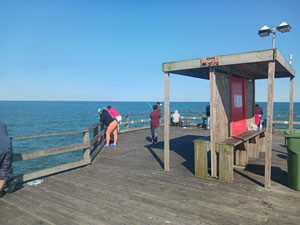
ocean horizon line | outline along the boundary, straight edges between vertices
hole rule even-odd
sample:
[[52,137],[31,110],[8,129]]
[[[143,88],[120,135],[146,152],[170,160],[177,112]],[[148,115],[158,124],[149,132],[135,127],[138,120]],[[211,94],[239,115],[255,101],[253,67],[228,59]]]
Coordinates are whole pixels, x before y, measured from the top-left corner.
[[[155,100],[151,101],[133,100],[0,100],[0,102],[158,102],[162,103],[165,101]],[[208,103],[210,101],[169,101],[172,102],[185,102],[189,103],[200,102],[204,102]],[[289,103],[289,101],[274,101],[274,103]],[[257,101],[257,103],[267,103],[267,101]],[[300,103],[300,101],[294,101],[294,103]]]

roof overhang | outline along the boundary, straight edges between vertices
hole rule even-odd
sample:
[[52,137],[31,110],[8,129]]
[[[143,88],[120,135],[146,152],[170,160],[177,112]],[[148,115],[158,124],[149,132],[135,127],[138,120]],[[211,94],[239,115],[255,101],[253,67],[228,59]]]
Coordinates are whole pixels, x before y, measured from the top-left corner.
[[214,67],[217,71],[240,76],[249,79],[268,79],[268,63],[274,61],[275,63],[275,78],[288,77],[292,77],[296,76],[296,71],[292,66],[277,49],[269,49],[271,50],[266,50],[251,52],[227,55],[218,56],[195,59],[172,62],[167,63],[163,63],[162,68],[163,72],[167,72],[182,75],[199,78],[205,79],[209,79],[209,68]]

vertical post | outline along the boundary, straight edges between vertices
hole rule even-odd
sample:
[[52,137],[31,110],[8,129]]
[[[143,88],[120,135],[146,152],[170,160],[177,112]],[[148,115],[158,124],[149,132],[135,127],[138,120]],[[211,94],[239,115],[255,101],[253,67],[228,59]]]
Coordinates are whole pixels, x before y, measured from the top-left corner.
[[273,61],[269,62],[268,69],[268,92],[267,113],[267,117],[266,138],[266,143],[265,164],[265,186],[266,188],[270,188],[271,184],[271,167],[272,147],[272,134],[273,114],[273,110],[274,90],[274,84],[275,66],[275,62]]
[[234,146],[233,145],[225,144],[215,144],[218,146],[219,150],[220,157],[219,170],[219,179],[222,180],[233,181],[233,162],[234,158],[233,154],[234,150]]
[[84,149],[83,156],[84,160],[90,163],[91,162],[90,153],[90,145],[89,134],[89,130],[85,130],[83,133],[83,143],[87,145],[86,149],[85,147]]
[[129,122],[128,124],[129,120],[129,115],[126,115],[125,118],[126,118],[126,122],[127,122],[125,126],[125,128],[128,132],[129,126]]
[[169,141],[170,136],[169,121],[169,97],[170,93],[169,88],[169,81],[170,77],[169,73],[165,73],[164,77],[165,77],[164,97],[164,169],[165,171],[169,171],[170,169],[169,163],[170,159]]
[[[97,136],[99,132],[98,124],[93,130],[93,138]],[[94,143],[93,148],[94,151],[98,146],[100,138],[98,138],[98,140]]]
[[276,34],[274,29],[274,31],[272,30],[273,35],[272,40],[272,49],[276,48],[275,47],[275,42]]
[[208,177],[207,156],[207,152],[209,143],[210,142],[197,139],[197,140],[192,141],[194,142],[194,154],[195,172],[195,176],[202,177]]
[[217,177],[217,159],[215,146],[216,140],[214,132],[216,131],[216,118],[217,114],[216,109],[216,93],[217,89],[216,82],[216,78],[215,69],[211,67],[209,68],[210,84],[210,138],[211,146],[210,144],[211,154],[211,176],[213,177]]
[[289,129],[292,129],[293,127],[293,108],[294,102],[293,104],[294,88],[294,77],[291,77],[290,80],[290,95],[289,110]]

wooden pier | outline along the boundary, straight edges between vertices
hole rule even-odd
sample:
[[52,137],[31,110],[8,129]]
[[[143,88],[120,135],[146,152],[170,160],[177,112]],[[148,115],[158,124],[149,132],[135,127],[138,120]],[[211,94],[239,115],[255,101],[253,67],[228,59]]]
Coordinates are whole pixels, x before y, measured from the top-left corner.
[[287,187],[287,153],[284,143],[283,133],[277,132],[273,135],[272,150],[272,166],[271,189],[264,188],[264,153],[260,153],[260,159],[249,159],[249,164],[245,169],[234,168],[234,182],[227,182],[214,179],[200,179],[194,175],[194,149],[193,140],[201,138],[208,139],[209,131],[194,127],[189,128],[171,127],[170,132],[170,171],[166,173],[163,169],[164,156],[163,129],[161,129],[160,142],[156,145],[150,144],[150,130],[142,130],[120,134],[117,148],[103,148],[90,165],[68,171],[44,178],[44,182],[35,186],[22,185],[17,187],[16,191],[0,198],[0,225],[35,224],[83,224],[199,224],[203,225],[208,224],[270,224],[274,225],[291,224],[300,224],[300,193]]

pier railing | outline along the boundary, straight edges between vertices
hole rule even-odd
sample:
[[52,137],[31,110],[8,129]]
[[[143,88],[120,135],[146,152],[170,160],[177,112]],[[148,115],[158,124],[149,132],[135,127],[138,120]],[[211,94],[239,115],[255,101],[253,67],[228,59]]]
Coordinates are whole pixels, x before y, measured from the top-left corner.
[[[46,156],[57,155],[63,153],[82,150],[82,159],[74,162],[66,163],[43,169],[23,174],[17,176],[19,182],[24,182],[47,176],[61,172],[89,165],[101,150],[103,148],[105,139],[104,130],[101,129],[101,123],[96,123],[86,129],[82,130],[60,132],[30,136],[21,136],[11,138],[14,142],[19,140],[40,138],[43,137],[58,136],[82,133],[82,139],[81,143],[77,144],[65,145],[57,147],[34,151],[21,153],[15,153],[13,156],[13,162],[28,160]],[[131,115],[127,115],[123,116],[123,120],[120,124],[121,129],[120,129],[119,133],[123,133],[131,131],[135,131],[150,128],[150,121],[149,114],[135,114]],[[192,126],[199,124],[203,117],[203,112],[181,112],[181,115],[188,115],[186,116],[180,116],[181,120],[190,120]],[[275,120],[274,123],[279,124],[288,124],[288,121]],[[293,124],[300,125],[300,121],[294,121]],[[130,118],[138,118],[140,119],[130,120]],[[162,127],[164,122],[162,116]],[[298,114],[293,117],[300,117]],[[280,131],[285,129],[276,129]],[[194,114],[198,116],[190,116]]]
[[[150,128],[150,122],[149,113],[145,114],[141,114],[123,115],[123,121],[119,124],[123,125],[122,130],[121,128],[120,133]],[[180,112],[180,119],[183,120],[189,120],[191,126],[197,126],[197,125],[202,123],[203,116],[205,115],[205,112]],[[289,121],[279,120],[281,119],[275,119],[278,118],[288,118],[289,115],[285,114],[278,114],[274,115],[275,120],[272,122],[277,125],[273,128],[277,131],[282,131],[286,130],[284,128],[280,128],[278,125],[288,125]],[[293,121],[293,125],[300,125],[300,121]],[[294,115],[295,120],[299,120],[300,116],[300,115]],[[138,117],[142,117],[142,118],[131,120],[131,118],[136,118]],[[162,116],[162,127],[164,122],[163,119],[163,114]],[[138,126],[136,125],[139,124]]]
[[[101,123],[96,123],[87,129],[81,130],[61,132],[37,135],[33,136],[25,136],[13,137],[12,140],[15,141],[27,139],[31,139],[45,137],[67,135],[73,134],[82,133],[82,143],[77,144],[65,145],[57,147],[34,151],[22,153],[14,153],[13,158],[13,162],[35,159],[36,158],[48,156],[55,155],[68,152],[76,151],[82,149],[83,151],[82,159],[78,161],[63,164],[27,173],[17,176],[18,182],[24,182],[38,178],[65,171],[84,166],[89,165],[96,156],[100,151],[104,144],[104,131],[99,132],[99,128],[101,125]],[[93,138],[90,141],[90,132]]]

